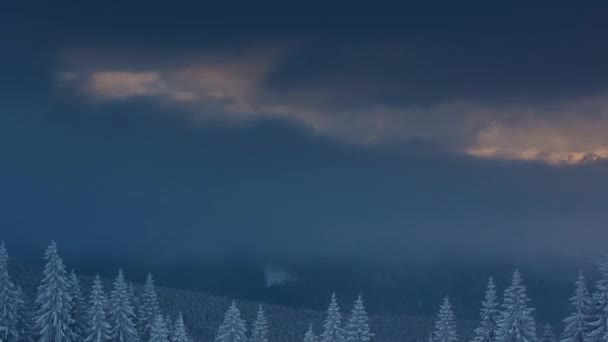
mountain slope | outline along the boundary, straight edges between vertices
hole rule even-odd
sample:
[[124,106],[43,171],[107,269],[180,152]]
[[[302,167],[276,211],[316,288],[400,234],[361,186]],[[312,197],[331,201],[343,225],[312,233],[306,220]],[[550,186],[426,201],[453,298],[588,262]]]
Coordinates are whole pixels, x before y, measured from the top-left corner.
[[[179,312],[183,313],[185,322],[191,335],[195,341],[213,341],[217,330],[232,299],[195,291],[157,287],[162,309],[173,317]],[[298,342],[302,340],[310,322],[315,326],[315,333],[319,334],[326,312],[318,310],[297,309],[275,304],[264,304],[269,320],[270,331],[269,342]],[[434,317],[430,316],[395,315],[377,315],[370,312],[370,325],[376,336],[376,341],[389,342],[414,342],[425,341],[434,323]],[[15,281],[23,287],[30,299],[35,295],[36,288],[41,277],[40,268],[21,265],[12,266],[12,274]],[[263,303],[245,300],[237,300],[237,304],[247,322],[250,330],[258,305]],[[470,339],[475,323],[473,321],[463,320],[458,322],[459,332],[462,342]],[[88,297],[90,290],[92,278],[88,276],[81,276],[84,294]],[[350,299],[340,301],[343,317],[347,316],[352,304]],[[111,279],[106,279],[104,285],[109,294]],[[141,285],[135,284],[136,290],[141,290]]]

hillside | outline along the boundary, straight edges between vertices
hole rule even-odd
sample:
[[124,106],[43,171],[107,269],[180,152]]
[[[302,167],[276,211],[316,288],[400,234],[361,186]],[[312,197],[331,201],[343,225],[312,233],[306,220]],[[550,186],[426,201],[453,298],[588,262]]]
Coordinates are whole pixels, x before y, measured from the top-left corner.
[[[195,341],[212,341],[227,309],[232,299],[201,292],[168,288],[160,286],[158,290],[161,306],[165,312],[174,317],[179,311],[183,313],[185,322],[191,334]],[[308,327],[309,322],[313,323],[316,333],[320,333],[320,329],[326,312],[318,310],[298,309],[276,304],[264,304],[270,323],[270,342],[291,342],[301,341],[304,334]],[[434,322],[434,317],[430,316],[400,315],[377,315],[370,311],[370,325],[376,335],[376,341],[391,342],[417,342],[426,340]],[[23,287],[29,297],[33,296],[40,277],[40,269],[30,266],[19,265],[11,267],[14,280]],[[242,313],[243,317],[250,325],[260,302],[244,300],[237,300],[237,304]],[[468,340],[476,322],[461,319],[458,323],[459,335],[462,341]],[[91,277],[81,276],[84,294],[88,296],[91,283]],[[344,316],[350,309],[352,303],[342,300],[340,304]],[[111,279],[106,279],[106,292],[110,289]],[[136,291],[140,289],[140,285],[135,283]]]

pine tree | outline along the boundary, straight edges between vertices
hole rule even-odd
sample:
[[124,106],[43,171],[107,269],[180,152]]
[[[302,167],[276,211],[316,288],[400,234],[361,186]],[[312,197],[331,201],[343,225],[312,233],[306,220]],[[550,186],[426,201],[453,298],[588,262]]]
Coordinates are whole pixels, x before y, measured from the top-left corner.
[[137,295],[134,284],[131,282],[129,285],[129,297],[132,304],[135,315],[134,321],[138,334],[140,341],[147,341],[143,338],[145,330],[145,321],[144,317],[145,315],[142,303],[141,295]]
[[327,317],[323,326],[324,330],[319,341],[324,342],[345,342],[345,332],[341,325],[341,316],[335,293],[332,294],[332,295],[330,304],[327,311]]
[[347,342],[369,342],[374,335],[370,330],[368,322],[369,321],[368,316],[365,310],[363,299],[360,293],[355,303],[345,329]]
[[190,340],[184,323],[182,313],[180,312],[174,324],[171,337],[171,342],[189,342]]
[[86,342],[104,342],[110,340],[111,332],[111,328],[107,320],[107,316],[106,312],[107,302],[106,296],[99,275],[96,275],[93,283],[89,306],[87,332]]
[[253,324],[252,333],[250,340],[250,342],[268,342],[268,322],[263,309],[262,305],[259,305],[256,318]]
[[505,290],[501,313],[498,321],[496,335],[496,342],[534,342],[537,340],[536,333],[536,326],[534,318],[532,316],[534,309],[528,307],[529,299],[526,294],[526,290],[521,275],[517,269],[513,275],[511,286]]
[[35,329],[36,319],[36,314],[35,303],[27,298],[20,286],[17,286],[18,300],[19,304],[18,317],[19,315],[18,331],[20,335],[19,342],[32,342],[36,341],[38,337]]
[[17,288],[14,283],[13,283],[8,271],[8,253],[5,247],[4,240],[0,244],[0,341],[9,341],[7,342],[20,341],[21,337],[22,337],[18,327],[20,319],[21,298]]
[[150,327],[150,337],[149,342],[169,342],[169,332],[163,315],[159,313],[155,318],[152,323]]
[[240,312],[236,306],[236,303],[233,301],[231,305],[225,314],[223,323],[219,328],[218,333],[215,339],[215,342],[243,342],[247,341],[246,334],[246,328],[245,321],[241,319]]
[[38,308],[36,322],[36,329],[38,332],[40,342],[64,342],[73,341],[75,337],[71,327],[74,321],[71,315],[72,309],[72,299],[69,293],[69,281],[67,272],[62,259],[59,255],[56,243],[53,241],[46,251],[45,256],[46,264],[44,270],[44,277],[41,284],[38,288],[38,295],[36,301]]
[[494,342],[496,334],[497,321],[499,317],[499,304],[497,298],[495,286],[492,277],[490,277],[488,282],[484,300],[482,302],[482,307],[480,311],[480,326],[475,329],[475,336],[472,342]]
[[307,332],[305,333],[303,342],[318,342],[318,339],[316,335],[314,334],[313,327],[312,323],[309,323],[309,328]]
[[596,282],[596,290],[592,297],[591,313],[589,316],[589,320],[587,325],[588,333],[586,336],[586,342],[608,342],[608,256],[599,266],[601,275],[601,279]]
[[599,337],[603,342],[608,342],[608,257],[600,266],[600,270],[602,275],[602,279],[598,281],[596,294],[594,294],[595,302],[595,307],[597,311],[596,320],[590,325],[596,329],[593,329],[588,336],[592,337],[595,335]]
[[123,271],[119,270],[118,276],[115,281],[110,300],[112,332],[111,337],[113,341],[120,342],[134,342],[138,341],[138,336],[134,321],[135,316],[129,293],[129,289],[124,277]]
[[551,326],[552,325],[547,324],[545,326],[544,325],[543,334],[540,342],[557,342],[557,338]]
[[440,308],[438,315],[438,319],[436,322],[434,331],[433,338],[435,342],[453,342],[458,340],[456,332],[456,325],[454,317],[448,297],[446,297],[443,302]]
[[586,283],[586,279],[582,270],[580,270],[577,281],[574,283],[575,287],[575,295],[569,299],[575,311],[569,316],[563,320],[565,327],[561,341],[562,342],[584,342],[586,337],[586,325],[589,313],[590,298]]
[[68,282],[68,289],[70,296],[72,300],[72,309],[71,314],[74,321],[70,328],[74,334],[74,341],[78,342],[82,341],[85,337],[86,324],[85,320],[85,301],[82,295],[80,283],[76,275],[72,269]]
[[158,298],[155,289],[154,279],[152,275],[148,273],[141,298],[139,318],[140,330],[140,334],[145,341],[149,337],[151,326],[160,312]]
[[174,329],[174,322],[170,315],[168,314],[167,313],[164,317],[165,326],[167,330],[168,334],[168,338],[170,341],[172,333]]
[[135,292],[135,288],[132,282],[131,281],[128,285],[128,289],[127,294],[128,301],[131,305],[133,310],[133,317],[132,321],[134,326],[137,333],[138,339],[141,341],[145,341],[139,333],[137,324],[138,324],[139,320],[138,313],[137,309],[139,304],[140,306],[140,301]]

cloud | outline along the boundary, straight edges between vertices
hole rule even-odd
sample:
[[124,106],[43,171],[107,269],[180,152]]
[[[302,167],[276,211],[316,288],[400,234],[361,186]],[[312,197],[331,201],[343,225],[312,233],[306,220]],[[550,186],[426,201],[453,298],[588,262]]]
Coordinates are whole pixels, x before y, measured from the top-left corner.
[[152,96],[164,94],[168,91],[167,86],[161,79],[158,72],[132,72],[110,71],[92,72],[88,85],[91,92],[97,95],[108,99],[125,98],[137,96]]
[[[541,160],[551,164],[578,164],[600,160],[608,157],[608,145],[600,132],[604,132],[607,127],[607,122],[586,123],[576,123],[581,126],[576,130],[572,132],[572,124],[534,122],[522,127],[511,127],[498,124],[486,128],[479,132],[476,144],[466,150],[469,154],[477,157],[528,160]],[[590,136],[584,134],[592,126],[597,127],[598,131]]]
[[[316,134],[359,145],[382,144],[418,139],[441,142],[450,151],[480,158],[538,161],[554,165],[577,164],[608,158],[608,135],[603,134],[608,126],[608,95],[599,94],[544,102],[499,103],[482,99],[442,99],[426,105],[411,103],[390,104],[367,94],[366,89],[372,94],[378,94],[376,87],[382,88],[383,84],[339,88],[291,86],[283,82],[280,89],[269,84],[272,77],[280,69],[283,55],[276,49],[260,49],[233,55],[203,55],[175,65],[151,61],[144,63],[149,68],[141,71],[132,67],[127,59],[122,65],[119,58],[112,57],[113,63],[104,63],[103,58],[87,63],[76,63],[60,73],[60,82],[74,85],[90,97],[102,101],[113,101],[144,97],[159,99],[188,109],[194,121],[203,121],[209,118],[223,118],[236,121],[269,118],[294,122],[306,126]],[[332,91],[344,98],[344,92],[353,100],[350,104],[334,99]]]
[[273,61],[273,52],[268,50],[250,52],[245,60],[227,57],[222,58],[207,55],[197,56],[196,60],[184,65],[169,67],[145,63],[150,66],[142,70],[131,68],[127,64],[105,63],[88,54],[73,56],[67,59],[78,65],[72,69],[59,72],[59,82],[74,85],[91,98],[100,101],[113,101],[139,97],[150,97],[192,107],[194,116],[200,117],[206,114],[204,110],[210,107],[222,109],[223,114],[243,114],[255,111],[254,105],[259,95],[260,85]]
[[593,96],[567,101],[562,101],[549,105],[533,107],[525,107],[521,106],[510,108],[498,116],[506,119],[494,122],[481,129],[476,135],[474,144],[466,149],[466,153],[479,157],[526,160],[541,160],[550,164],[579,164],[608,158],[608,137],[605,133],[608,129],[608,96]]

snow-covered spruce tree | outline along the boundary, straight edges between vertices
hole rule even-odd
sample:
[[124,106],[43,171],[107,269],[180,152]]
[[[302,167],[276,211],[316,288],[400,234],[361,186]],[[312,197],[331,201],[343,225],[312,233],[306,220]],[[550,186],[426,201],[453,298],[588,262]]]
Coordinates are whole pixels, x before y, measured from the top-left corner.
[[45,255],[46,264],[44,270],[44,275],[41,284],[38,288],[38,294],[36,300],[36,304],[38,308],[37,312],[35,329],[37,330],[40,342],[65,342],[74,341],[75,336],[71,328],[74,321],[71,315],[72,309],[72,299],[69,293],[69,278],[62,259],[59,255],[56,243],[53,241],[47,249]]
[[253,324],[250,342],[268,342],[268,322],[262,305],[259,305],[257,313],[256,318]]
[[107,320],[107,316],[106,312],[107,302],[106,296],[99,275],[96,275],[92,287],[88,313],[87,314],[88,321],[85,342],[105,342],[110,340],[111,334],[111,328]]
[[150,335],[149,342],[169,342],[169,336],[170,336],[165,319],[162,314],[158,313],[152,323],[150,327]]
[[114,283],[110,301],[111,333],[111,340],[118,342],[138,342],[138,336],[134,321],[135,315],[130,298],[128,286],[126,282],[121,268]]
[[170,315],[168,314],[167,313],[164,317],[165,326],[167,330],[169,341],[171,338],[171,334],[174,328],[174,322]]
[[482,302],[482,307],[480,310],[480,326],[475,329],[475,337],[473,338],[473,342],[494,342],[496,334],[497,321],[499,317],[499,303],[497,298],[495,286],[491,276],[488,281],[487,287],[484,300]]
[[309,323],[309,328],[307,332],[305,333],[303,342],[318,342],[318,339],[316,335],[314,334],[313,327],[312,323]]
[[360,293],[358,297],[355,302],[349,318],[346,324],[345,330],[346,334],[346,342],[369,342],[374,335],[370,330],[368,320],[369,322],[368,316],[365,310],[364,302]]
[[602,278],[597,281],[595,286],[596,290],[593,294],[592,298],[591,311],[587,325],[587,329],[586,342],[608,342],[608,257],[600,263],[599,267]]
[[332,295],[330,304],[327,311],[327,316],[323,326],[324,329],[319,342],[344,342],[346,339],[345,332],[341,324],[341,316],[335,292]]
[[14,342],[20,341],[21,334],[18,327],[20,319],[20,309],[22,300],[18,289],[12,281],[8,271],[8,262],[9,258],[8,253],[5,247],[4,240],[0,244],[0,341],[5,341]]
[[132,282],[128,282],[128,289],[127,293],[128,301],[131,305],[133,313],[133,316],[132,321],[139,341],[145,341],[139,333],[138,329],[138,325],[137,325],[139,321],[138,313],[137,309],[140,304],[140,298],[136,295],[135,288],[135,287]]
[[439,310],[438,316],[438,320],[436,322],[434,331],[433,338],[435,342],[454,342],[458,340],[456,330],[456,325],[454,315],[448,297],[446,297],[443,302]]
[[543,329],[543,334],[540,342],[557,342],[557,337],[554,332],[552,327],[548,324],[546,324]]
[[143,307],[141,303],[141,296],[137,295],[134,284],[131,282],[129,282],[129,299],[133,307],[133,310],[135,314],[134,322],[140,341],[147,341],[141,336],[144,336],[144,331],[145,323],[143,318],[144,314]]
[[586,335],[586,324],[589,318],[589,312],[590,298],[584,274],[580,269],[577,281],[574,283],[575,287],[575,295],[569,299],[575,311],[569,316],[563,320],[565,326],[561,341],[562,342],[584,342]]
[[68,282],[68,289],[70,296],[72,300],[72,309],[71,313],[73,320],[73,324],[71,325],[71,329],[74,334],[74,341],[77,342],[83,341],[86,335],[85,331],[86,329],[86,316],[85,301],[82,294],[80,283],[74,271],[75,270],[71,270],[70,276]]
[[155,288],[155,283],[152,275],[148,273],[139,304],[140,306],[138,316],[140,335],[145,342],[149,337],[151,326],[160,312],[159,303]]
[[18,317],[19,315],[18,329],[20,336],[19,342],[33,342],[39,338],[35,329],[36,320],[36,316],[35,303],[29,300],[24,292],[19,285],[17,286],[18,300],[19,304]]
[[184,323],[182,313],[180,312],[177,317],[174,324],[171,336],[171,342],[189,342],[190,340]]
[[505,290],[503,298],[502,310],[497,323],[496,342],[533,342],[537,341],[535,320],[532,316],[533,309],[528,306],[529,299],[526,294],[526,290],[520,273],[517,269],[512,276],[512,284]]
[[223,323],[219,327],[215,342],[243,342],[247,341],[246,334],[246,326],[245,322],[241,317],[240,312],[236,305],[235,301],[232,301],[231,305],[225,314]]

